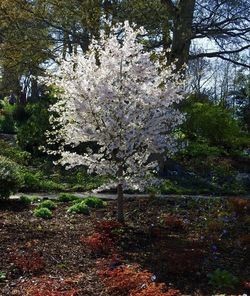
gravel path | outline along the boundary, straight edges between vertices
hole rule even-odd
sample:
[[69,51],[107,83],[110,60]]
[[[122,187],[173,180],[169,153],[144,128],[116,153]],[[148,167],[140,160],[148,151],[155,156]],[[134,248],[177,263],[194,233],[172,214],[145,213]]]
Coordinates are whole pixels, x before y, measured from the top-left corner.
[[[195,199],[224,198],[231,198],[240,197],[238,196],[220,196],[214,195],[216,196],[208,195],[183,195],[169,194],[167,195],[156,195],[157,197],[162,198],[191,198]],[[90,192],[88,193],[74,192],[76,193],[70,193],[77,196],[80,198],[85,198],[90,196],[95,196],[102,199],[109,200],[114,200],[117,198],[116,194],[102,193],[95,193],[95,194]],[[59,193],[52,193],[54,194],[46,193],[18,193],[9,197],[12,199],[18,199],[21,195],[32,196],[37,196],[41,198],[42,199],[55,199],[58,197]],[[125,199],[144,198],[149,197],[149,195],[147,194],[124,194]],[[242,198],[250,199],[250,195],[245,195],[247,196],[239,196]]]

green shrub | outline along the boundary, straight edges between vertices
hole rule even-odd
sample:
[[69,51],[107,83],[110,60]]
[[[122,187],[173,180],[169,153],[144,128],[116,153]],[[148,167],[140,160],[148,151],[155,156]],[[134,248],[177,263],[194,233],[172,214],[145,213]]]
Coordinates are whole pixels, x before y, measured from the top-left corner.
[[7,142],[2,140],[0,140],[0,155],[4,156],[11,159],[13,161],[14,161],[19,164],[23,165],[27,165],[31,157],[30,153],[21,150],[17,147],[13,146]]
[[174,182],[170,180],[164,180],[161,185],[160,188],[160,192],[163,194],[184,194],[182,193],[187,192],[187,189],[183,188],[179,186]]
[[41,182],[41,173],[36,172],[32,171],[27,171],[29,170],[25,169],[22,172],[22,174],[24,182],[22,189],[24,191],[31,191],[35,192],[40,190],[41,188],[40,184]]
[[34,210],[34,216],[45,219],[49,219],[52,218],[52,214],[51,210],[50,210],[47,208],[38,208]]
[[7,108],[6,109],[6,105],[0,115],[0,131],[3,133],[10,133],[10,134],[15,132],[15,126],[12,114],[12,110]]
[[40,190],[43,191],[58,191],[65,190],[65,185],[57,183],[51,180],[41,180],[40,183]]
[[239,282],[238,278],[233,275],[229,272],[225,270],[216,269],[215,271],[209,274],[208,275],[209,279],[211,280],[208,282],[216,288],[234,288],[237,283]]
[[21,203],[27,206],[28,206],[32,203],[32,199],[29,197],[25,195],[21,195],[23,196],[20,196],[20,199]]
[[50,210],[56,209],[56,203],[50,200],[45,200],[39,204],[38,207],[41,208],[46,208]]
[[102,208],[106,206],[106,202],[105,202],[99,198],[95,197],[89,197],[83,200],[83,201],[88,207],[93,208]]
[[20,172],[20,168],[16,163],[12,161],[7,158],[0,155],[0,198],[7,198],[9,197],[11,193],[15,193],[16,192],[21,188],[23,180],[22,179]]
[[89,213],[89,207],[83,202],[79,203],[76,203],[78,204],[72,205],[72,206],[68,208],[67,212],[70,213],[80,213],[88,215]]
[[242,136],[244,136],[237,121],[234,117],[231,111],[224,108],[220,106],[210,103],[206,103],[196,102],[191,104],[183,111],[186,112],[186,120],[183,125],[182,129],[187,138],[191,140],[204,140],[211,146],[220,146],[229,149],[234,149],[239,146],[242,145],[241,140]]
[[35,155],[45,155],[38,147],[46,145],[46,130],[49,130],[51,127],[49,123],[49,115],[48,107],[56,100],[53,98],[47,98],[42,99],[37,102],[33,103],[28,103],[25,107],[24,114],[25,112],[25,118],[22,118],[22,122],[20,120],[17,132],[17,136],[18,142],[21,148]]
[[223,149],[218,147],[210,146],[209,145],[209,144],[203,141],[204,142],[200,142],[198,141],[196,142],[190,142],[182,151],[181,149],[177,155],[178,158],[178,156],[187,157],[185,158],[190,157],[194,158],[199,157],[203,157],[201,158],[212,156],[216,157],[221,155],[224,153],[225,153]]
[[68,193],[60,193],[58,199],[60,202],[69,202],[77,200],[79,200],[79,197],[75,196],[75,195]]
[[23,191],[30,192],[35,192],[48,191],[55,190],[53,191],[63,190],[65,186],[54,182],[55,181],[50,180],[46,180],[41,172],[28,171],[25,167],[25,169],[23,169],[22,174],[24,182],[22,189]]
[[82,202],[84,200],[81,198],[79,198],[74,200],[73,199],[72,204],[77,204]]

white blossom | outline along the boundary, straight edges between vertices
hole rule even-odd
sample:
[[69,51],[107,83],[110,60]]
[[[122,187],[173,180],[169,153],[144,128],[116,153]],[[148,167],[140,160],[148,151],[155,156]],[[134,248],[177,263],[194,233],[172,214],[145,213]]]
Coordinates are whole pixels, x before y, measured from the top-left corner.
[[[166,151],[170,154],[176,152],[176,140],[173,135],[175,128],[182,123],[184,117],[173,105],[179,103],[183,98],[178,76],[173,74],[172,67],[151,58],[151,54],[145,51],[142,44],[138,40],[139,35],[145,33],[143,28],[137,29],[126,21],[124,24],[118,24],[110,30],[108,35],[102,31],[100,35],[100,40],[93,40],[87,53],[83,55],[77,55],[61,61],[58,72],[49,79],[49,84],[53,84],[59,89],[64,90],[59,92],[59,101],[51,107],[50,121],[54,128],[49,134],[49,144],[60,143],[60,147],[56,153],[60,155],[60,163],[68,168],[83,165],[87,166],[90,173],[94,172],[100,175],[109,175],[114,177],[107,187],[121,184],[125,187],[142,188],[143,183],[148,182],[148,172],[157,170],[158,164],[154,161],[150,161],[150,156],[154,153],[162,153]],[[76,147],[83,142],[93,142],[100,150],[89,150],[82,155],[69,151],[68,147]]]

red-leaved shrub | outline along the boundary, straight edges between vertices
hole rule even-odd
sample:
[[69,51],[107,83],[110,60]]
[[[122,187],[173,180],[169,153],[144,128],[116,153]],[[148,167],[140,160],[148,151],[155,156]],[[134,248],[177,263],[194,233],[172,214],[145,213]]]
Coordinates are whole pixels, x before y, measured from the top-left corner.
[[44,269],[45,268],[45,264],[44,259],[40,253],[39,252],[31,251],[26,251],[22,253],[18,253],[16,250],[11,256],[11,260],[16,268],[20,270],[23,273],[35,273],[40,271]]
[[109,254],[109,253],[113,252],[115,247],[113,242],[109,235],[107,235],[103,233],[97,233],[97,232],[87,237],[82,236],[80,239],[80,240],[87,248],[92,254],[99,255]]
[[116,231],[124,226],[120,223],[116,221],[110,220],[103,220],[99,222],[96,222],[95,227],[96,232],[102,233],[111,237],[115,236],[116,235],[115,231]]
[[118,267],[114,269],[109,269],[109,268],[99,271],[98,274],[106,287],[108,292],[112,295],[126,296],[130,294],[128,293],[134,291],[139,291],[144,285],[148,285],[151,281],[152,274],[147,271],[139,271],[138,265],[124,265]]
[[98,273],[102,281],[107,288],[107,292],[113,296],[177,296],[181,295],[179,290],[170,289],[168,290],[166,285],[162,283],[158,284],[158,283],[153,282],[154,278],[153,274],[146,270],[141,270],[139,266],[135,264],[131,265],[120,265],[116,266],[113,261],[112,263],[108,263],[108,260],[101,260],[97,265],[100,271]]
[[92,254],[99,255],[105,255],[112,254],[115,250],[115,245],[114,241],[117,237],[117,234],[114,232],[123,226],[119,223],[115,221],[109,220],[102,220],[104,221],[96,222],[95,227],[95,232],[91,235],[87,237],[81,236],[80,240],[84,245]]

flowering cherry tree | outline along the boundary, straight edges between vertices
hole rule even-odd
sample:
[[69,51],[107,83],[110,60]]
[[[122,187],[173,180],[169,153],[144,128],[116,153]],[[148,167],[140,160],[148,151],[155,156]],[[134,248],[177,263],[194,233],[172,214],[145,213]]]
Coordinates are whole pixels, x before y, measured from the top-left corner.
[[[62,90],[59,95],[60,100],[50,108],[52,112],[51,121],[54,130],[49,133],[50,143],[60,142],[60,149],[56,152],[60,154],[60,163],[69,168],[81,165],[87,166],[89,173],[112,176],[111,180],[107,187],[116,187],[118,194],[117,200],[118,206],[118,220],[123,222],[123,189],[128,188],[142,189],[149,179],[149,172],[156,170],[158,165],[156,161],[151,161],[150,155],[164,152],[173,153],[176,149],[176,141],[173,135],[173,131],[183,120],[183,115],[173,106],[183,98],[178,77],[173,73],[172,69],[163,63],[151,58],[151,54],[143,50],[143,45],[138,41],[138,37],[145,33],[143,28],[137,29],[126,21],[111,28],[109,33],[101,32],[99,41],[93,40],[86,55],[77,55],[61,62],[59,70],[49,81]],[[98,149],[88,149],[86,153],[80,154],[74,152],[68,147],[76,147],[84,142],[93,142]]]

